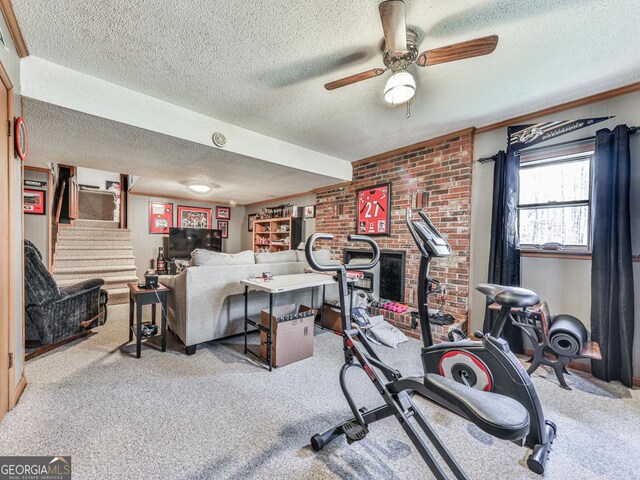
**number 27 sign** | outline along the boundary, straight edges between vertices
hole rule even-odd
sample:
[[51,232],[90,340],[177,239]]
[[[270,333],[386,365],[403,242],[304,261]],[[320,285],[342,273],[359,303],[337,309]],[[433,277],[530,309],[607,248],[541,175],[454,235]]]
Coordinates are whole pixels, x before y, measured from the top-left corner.
[[391,184],[388,183],[357,190],[357,221],[356,230],[357,234],[370,235],[390,235]]

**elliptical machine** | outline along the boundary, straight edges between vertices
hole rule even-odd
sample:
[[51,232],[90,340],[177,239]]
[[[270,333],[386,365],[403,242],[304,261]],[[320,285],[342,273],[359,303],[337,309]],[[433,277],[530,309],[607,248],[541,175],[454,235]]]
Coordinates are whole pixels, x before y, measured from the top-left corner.
[[[500,305],[500,311],[491,331],[486,334],[476,333],[482,341],[464,340],[433,344],[429,320],[428,297],[441,291],[440,283],[429,276],[430,261],[432,257],[448,257],[451,253],[451,247],[424,212],[416,208],[422,220],[412,220],[413,209],[406,210],[406,224],[421,254],[418,284],[418,305],[423,344],[422,359],[425,373],[436,373],[475,389],[502,394],[516,400],[527,409],[530,419],[530,428],[524,444],[533,450],[527,461],[527,467],[537,473],[542,475],[549,450],[558,430],[555,424],[546,420],[535,389],[528,374],[501,335],[512,308],[522,308],[537,304],[541,301],[533,291],[517,287],[499,287],[501,292],[496,294],[495,285],[481,284],[475,287]],[[431,392],[427,397],[461,415],[466,416],[455,405]]]
[[[370,237],[350,235],[347,241],[367,243],[372,249],[373,257],[369,265],[339,265],[335,266],[319,265],[313,256],[313,245],[318,240],[332,240],[334,235],[315,233],[307,240],[305,250],[307,262],[317,271],[336,272],[335,278],[339,288],[344,356],[345,362],[340,372],[340,385],[354,417],[323,433],[314,435],[311,439],[312,450],[318,451],[331,441],[345,434],[348,444],[364,440],[371,424],[391,416],[395,417],[436,478],[440,480],[447,480],[447,474],[416,427],[420,429],[457,479],[464,480],[468,478],[426,419],[415,406],[411,398],[414,392],[429,399],[433,396],[446,399],[449,405],[484,431],[498,438],[513,441],[521,440],[529,431],[529,414],[521,404],[506,396],[491,392],[477,390],[436,374],[428,373],[422,377],[411,377],[403,378],[399,371],[383,363],[370,344],[361,327],[351,324],[351,313],[346,306],[350,304],[347,283],[347,270],[371,269],[379,260],[379,247]],[[347,386],[346,373],[352,367],[362,368],[385,402],[381,405],[371,410],[357,407]]]

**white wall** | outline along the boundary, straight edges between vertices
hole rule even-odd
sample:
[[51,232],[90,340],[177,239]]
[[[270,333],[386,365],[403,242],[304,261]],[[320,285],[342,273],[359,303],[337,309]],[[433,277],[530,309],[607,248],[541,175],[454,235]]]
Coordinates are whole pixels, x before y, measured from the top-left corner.
[[24,95],[34,99],[179,138],[211,147],[213,156],[215,152],[211,138],[213,132],[223,132],[227,139],[225,150],[266,161],[335,178],[337,182],[352,179],[352,166],[350,162],[283,141],[215,119],[161,100],[39,58],[32,55],[21,61]]
[[[48,266],[50,252],[49,251],[49,239],[50,207],[52,199],[49,196],[48,188],[35,190],[44,190],[46,197],[46,204],[45,215],[38,215],[28,214],[24,215],[24,238],[35,244],[42,254],[44,264]],[[49,177],[48,173],[39,171],[24,170],[24,178],[34,180],[49,182]]]
[[[178,205],[186,205],[205,208],[211,208],[213,213],[212,228],[217,228],[217,221],[215,217],[215,204],[186,200],[177,200],[168,198],[137,195],[129,195],[128,214],[128,227],[132,232],[134,254],[138,277],[143,278],[145,271],[150,268],[154,268],[153,262],[156,258],[158,253],[158,247],[164,246],[164,240],[167,235],[149,234],[148,206],[150,201],[154,201],[166,203],[173,203],[174,213],[174,226],[177,226],[177,211]],[[223,251],[229,253],[236,253],[241,251],[241,227],[246,228],[246,217],[244,207],[231,207],[231,216],[229,226],[229,238],[223,240]]]
[[[532,289],[548,302],[552,312],[572,314],[580,319],[590,327],[591,269],[591,260],[545,259],[522,257],[521,268],[522,285]],[[492,199],[493,163],[478,164],[474,161],[472,193],[471,260],[471,285],[487,281],[488,269]],[[531,120],[525,123],[553,120],[565,120],[616,115],[612,119],[561,137],[556,142],[562,142],[594,135],[597,130],[603,128],[612,128],[619,124],[634,126],[640,125],[640,91]],[[640,254],[640,160],[640,134],[631,136],[632,172],[631,203],[633,255]],[[506,150],[507,128],[502,128],[476,135],[474,149],[475,159],[493,155],[499,150]],[[636,376],[640,376],[640,305],[637,300],[640,292],[640,263],[634,263],[634,277],[636,297],[636,316],[634,370]],[[484,296],[472,289],[470,304],[471,313],[470,318],[471,331],[481,328],[484,315]],[[540,145],[551,145],[555,142],[546,142]]]
[[[309,194],[283,200],[268,201],[258,204],[246,206],[244,216],[244,223],[241,227],[241,242],[242,250],[252,250],[252,232],[248,232],[248,215],[259,212],[262,208],[275,207],[284,204],[291,204],[302,207],[316,204],[316,194]],[[303,227],[302,238],[305,239],[315,232],[315,227],[316,223],[315,218],[303,219]]]
[[120,173],[99,170],[81,167],[77,167],[77,181],[79,185],[89,185],[96,186],[103,190],[106,189],[106,181],[120,182]]

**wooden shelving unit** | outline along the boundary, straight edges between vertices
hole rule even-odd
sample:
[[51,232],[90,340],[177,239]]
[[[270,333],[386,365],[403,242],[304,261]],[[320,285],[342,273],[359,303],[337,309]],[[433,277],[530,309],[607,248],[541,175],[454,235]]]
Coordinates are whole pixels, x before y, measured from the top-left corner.
[[302,240],[302,218],[285,217],[283,218],[278,218],[259,220],[255,220],[253,226],[253,251],[256,253],[276,252],[286,250],[295,249]]

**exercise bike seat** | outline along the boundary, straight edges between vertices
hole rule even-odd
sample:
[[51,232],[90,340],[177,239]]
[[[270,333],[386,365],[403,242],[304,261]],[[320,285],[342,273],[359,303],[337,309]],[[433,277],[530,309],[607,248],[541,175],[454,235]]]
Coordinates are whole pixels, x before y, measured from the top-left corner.
[[476,289],[488,297],[496,303],[502,306],[516,307],[517,308],[529,307],[540,303],[540,299],[535,292],[531,291],[531,290],[519,287],[503,286],[494,284],[483,283],[476,285]]
[[434,374],[426,374],[424,378],[424,384],[426,388],[432,391],[449,403],[459,408],[466,418],[484,431],[498,438],[511,441],[516,441],[525,437],[529,431],[529,414],[524,406],[512,398],[496,393],[479,390],[472,388],[440,375]]

